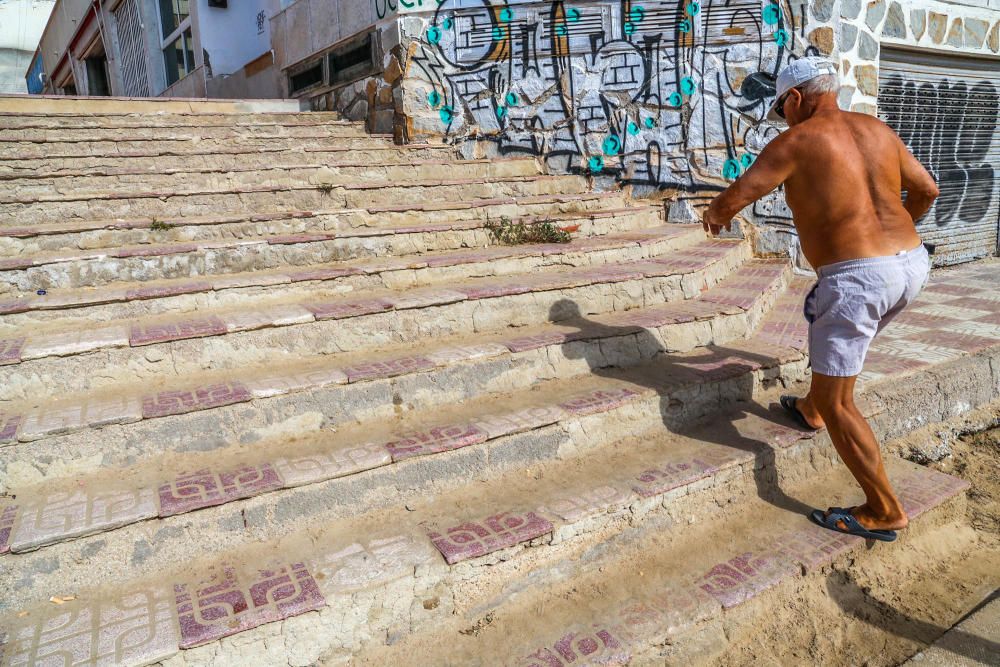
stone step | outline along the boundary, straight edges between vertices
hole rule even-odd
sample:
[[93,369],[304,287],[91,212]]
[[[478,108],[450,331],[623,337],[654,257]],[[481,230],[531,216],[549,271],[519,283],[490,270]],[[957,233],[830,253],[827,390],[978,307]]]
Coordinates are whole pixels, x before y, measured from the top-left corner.
[[161,128],[228,127],[235,128],[277,126],[285,127],[318,125],[364,127],[361,123],[343,120],[334,112],[288,112],[282,113],[207,113],[192,114],[162,113],[145,114],[135,113],[105,114],[22,114],[0,113],[0,133],[16,130],[129,129]]
[[[678,225],[662,226],[658,209],[635,207],[517,219],[531,225],[543,219],[570,228],[580,226],[568,244],[499,246],[477,222],[468,222],[460,232],[445,234],[457,225],[446,223],[442,229],[385,228],[377,237],[366,231],[331,234],[306,234],[268,238],[252,245],[244,242],[201,244],[188,265],[181,264],[182,254],[169,254],[170,272],[192,277],[141,281],[163,266],[157,256],[129,258],[134,262],[147,261],[146,265],[118,264],[109,270],[108,282],[87,288],[47,289],[41,296],[32,291],[0,303],[0,338],[23,326],[37,331],[40,325],[61,320],[85,325],[165,312],[181,313],[199,309],[239,305],[264,296],[270,299],[307,299],[317,289],[357,290],[377,287],[425,285],[452,279],[504,275],[561,261],[568,265],[599,264],[614,259],[609,251],[659,245],[670,236],[676,249],[705,238],[700,226]],[[15,271],[0,276],[33,287],[54,282],[30,270],[19,279]],[[109,269],[109,258],[96,259],[85,265],[89,283],[102,279],[93,266],[99,260],[101,269]],[[122,282],[130,273],[141,280]]]
[[403,146],[381,144],[361,149],[348,147],[296,147],[292,148],[265,146],[241,147],[237,145],[217,148],[213,150],[194,150],[189,152],[169,151],[164,152],[144,150],[115,151],[103,156],[76,156],[46,152],[43,157],[8,157],[0,160],[0,178],[30,178],[37,174],[90,173],[95,171],[121,169],[159,173],[186,168],[219,169],[242,167],[266,168],[311,163],[321,166],[327,164],[365,161],[369,164],[388,164],[421,160],[437,160],[458,156],[455,147],[443,144],[410,144]]
[[[113,620],[126,608],[145,610],[149,642],[131,642],[120,664],[144,664],[204,645],[184,657],[185,662],[227,664],[258,650],[264,636],[273,639],[281,660],[344,662],[360,651],[396,657],[362,664],[517,664],[532,651],[558,650],[569,625],[589,629],[600,646],[638,652],[656,635],[683,640],[757,596],[789,588],[801,576],[813,576],[829,563],[864,557],[862,541],[819,529],[794,511],[853,499],[848,472],[831,464],[831,452],[809,458],[819,448],[799,439],[773,440],[766,419],[746,420],[741,427],[674,435],[652,435],[608,444],[606,439],[547,463],[530,460],[531,445],[507,448],[504,475],[483,475],[470,459],[457,482],[426,494],[427,480],[402,472],[390,483],[361,483],[355,493],[372,498],[376,506],[362,516],[336,512],[336,503],[326,503],[327,521],[298,514],[300,489],[273,492],[270,506],[253,507],[251,498],[232,519],[219,521],[224,506],[152,521],[158,531],[137,532],[132,526],[32,553],[8,554],[5,578],[30,574],[30,586],[12,586],[2,623],[15,656],[36,648],[41,628],[66,628],[64,616],[103,619],[82,632],[43,637],[84,652],[115,641]],[[923,539],[930,527],[956,521],[964,508],[965,481],[891,458],[888,469],[914,522],[900,542]],[[475,620],[489,612],[503,625],[532,620],[520,632],[485,635],[462,646],[442,640],[442,627]],[[533,448],[568,446],[568,435],[556,431]],[[516,613],[527,608],[526,599],[546,600],[544,616]],[[218,608],[221,590],[231,612],[224,616],[206,611]],[[122,515],[143,502],[131,499],[114,505]],[[280,634],[254,627],[284,619]],[[732,504],[722,513],[713,496],[723,493]],[[694,515],[701,520],[681,531],[675,524]],[[72,597],[64,606],[42,602],[53,596]],[[246,631],[243,642],[218,642],[221,638]],[[404,470],[421,462],[419,458],[388,465]],[[738,424],[740,409],[721,422]],[[610,592],[600,581],[618,580]],[[415,643],[424,651],[401,653]],[[598,608],[614,614],[590,615]],[[212,525],[200,520],[216,514]]]
[[152,125],[133,127],[70,127],[39,129],[9,129],[0,125],[0,152],[13,145],[60,145],[76,143],[91,143],[112,141],[139,142],[226,140],[292,138],[301,140],[348,137],[354,138],[375,137],[391,142],[391,135],[369,135],[362,124],[345,123],[283,124],[271,124],[166,126]]
[[414,180],[403,183],[367,182],[344,184],[305,183],[293,186],[270,185],[246,186],[233,189],[189,186],[183,190],[118,193],[111,191],[98,196],[49,195],[18,198],[0,196],[0,226],[28,226],[60,220],[97,219],[148,216],[162,217],[206,215],[223,211],[260,214],[290,209],[325,210],[369,207],[418,201],[457,201],[486,198],[581,193],[587,189],[584,177],[567,175],[545,175],[486,179]]
[[[0,418],[0,437],[4,443],[22,442],[0,449],[0,486],[17,485],[110,466],[119,466],[172,451],[209,451],[233,444],[258,442],[264,434],[288,428],[299,434],[362,420],[390,419],[400,414],[473,400],[487,393],[524,391],[545,379],[581,377],[600,369],[634,367],[660,355],[738,340],[755,326],[778,293],[757,288],[757,298],[746,309],[714,301],[727,301],[733,292],[723,286],[694,300],[634,311],[567,320],[562,323],[474,337],[443,338],[414,355],[412,346],[289,363],[250,364],[226,373],[205,374],[170,384],[144,382],[56,401],[7,406]],[[670,371],[682,381],[722,379],[761,367],[773,357],[781,364],[802,363],[802,326],[775,334],[769,330],[769,323],[783,324],[800,313],[779,301],[757,337],[767,345],[767,357],[751,346],[746,350],[763,361],[737,359],[734,352],[705,353]],[[775,267],[754,267],[773,277]],[[677,417],[686,413],[678,403]]]
[[12,142],[0,144],[0,163],[28,159],[52,159],[72,157],[130,155],[136,153],[172,154],[179,155],[200,154],[237,149],[244,153],[259,150],[302,150],[302,143],[306,140],[313,149],[362,150],[393,147],[392,138],[386,135],[368,135],[357,137],[339,137],[333,136],[299,137],[277,136],[260,134],[252,136],[196,140],[157,140],[123,139],[118,140],[38,143],[30,142]]
[[[261,297],[234,309],[215,311],[199,308],[195,312],[109,322],[85,328],[75,321],[63,328],[57,321],[41,330],[16,331],[5,342],[4,366],[0,366],[0,400],[38,399],[99,389],[117,382],[188,377],[206,369],[217,371],[241,369],[249,364],[281,358],[291,364],[308,356],[359,352],[380,346],[408,347],[427,338],[500,333],[507,338],[524,336],[504,330],[572,318],[572,302],[583,315],[647,307],[690,298],[723,280],[749,257],[748,244],[731,241],[704,241],[692,247],[690,238],[667,230],[658,245],[632,246],[641,259],[616,261],[622,249],[611,249],[606,263],[565,268],[558,262],[547,268],[524,263],[525,272],[473,279],[446,279],[441,283],[402,289],[365,289],[356,293],[336,289],[316,289],[302,302]],[[729,278],[725,294],[738,312],[754,303],[754,289],[769,289],[783,278],[785,263],[765,264]],[[459,267],[454,273],[461,277],[460,257],[449,256],[440,265]],[[391,261],[401,268],[412,265],[406,258]]]
[[98,197],[107,192],[114,192],[120,196],[131,192],[148,192],[152,190],[182,191],[195,182],[202,188],[233,189],[264,184],[271,186],[288,186],[375,182],[397,183],[428,180],[481,179],[536,175],[541,172],[535,159],[461,160],[415,162],[393,165],[354,162],[349,164],[313,165],[305,164],[260,168],[250,166],[218,169],[200,169],[189,167],[171,171],[125,170],[111,170],[104,172],[80,172],[65,176],[0,179],[5,189],[5,197],[20,201],[54,194],[79,197],[91,195]]
[[289,114],[302,112],[302,102],[295,99],[241,99],[235,100],[192,98],[144,98],[69,96],[14,95],[0,97],[0,111],[5,117],[25,115],[70,118],[85,116],[103,117],[109,116],[139,115],[153,119],[159,114],[184,115],[192,116],[225,114],[237,117],[249,114]]

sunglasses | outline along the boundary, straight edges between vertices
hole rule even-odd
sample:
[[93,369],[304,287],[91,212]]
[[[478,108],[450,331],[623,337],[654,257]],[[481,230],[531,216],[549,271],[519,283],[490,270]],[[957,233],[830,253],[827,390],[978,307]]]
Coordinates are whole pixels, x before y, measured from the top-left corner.
[[784,106],[792,90],[796,88],[791,88],[784,94],[779,99],[774,109],[775,113],[780,117],[785,119]]

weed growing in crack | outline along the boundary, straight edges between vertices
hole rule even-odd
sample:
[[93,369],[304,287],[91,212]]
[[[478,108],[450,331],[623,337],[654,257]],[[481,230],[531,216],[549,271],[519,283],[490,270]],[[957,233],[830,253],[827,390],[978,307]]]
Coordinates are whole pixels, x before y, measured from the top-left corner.
[[483,225],[494,241],[500,244],[508,245],[552,243],[569,243],[572,238],[570,232],[575,231],[579,227],[567,228],[561,228],[550,220],[544,220],[529,225],[521,221],[516,223],[506,216],[502,216],[499,221],[486,220],[488,221]]

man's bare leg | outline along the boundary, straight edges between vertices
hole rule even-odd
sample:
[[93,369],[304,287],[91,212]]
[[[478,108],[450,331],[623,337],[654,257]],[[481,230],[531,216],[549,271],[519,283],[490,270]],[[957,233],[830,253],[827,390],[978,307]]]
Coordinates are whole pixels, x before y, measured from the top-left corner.
[[[887,477],[877,440],[869,425],[854,403],[854,392],[856,377],[837,377],[823,375],[813,372],[809,399],[827,428],[836,450],[864,491],[866,498],[865,504],[852,509],[852,513],[861,525],[869,530],[898,530],[908,526],[908,518]],[[837,527],[846,528],[841,521]],[[801,411],[803,401],[797,403]]]

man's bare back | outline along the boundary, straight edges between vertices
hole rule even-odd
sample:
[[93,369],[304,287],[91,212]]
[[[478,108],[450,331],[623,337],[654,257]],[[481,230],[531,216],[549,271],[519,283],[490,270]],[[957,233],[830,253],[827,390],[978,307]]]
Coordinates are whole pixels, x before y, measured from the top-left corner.
[[[712,204],[705,217],[706,226],[725,227],[739,210],[784,183],[786,202],[792,210],[803,253],[814,268],[846,260],[890,255],[916,247],[920,242],[914,223],[927,209],[937,194],[937,188],[931,176],[909,152],[895,133],[881,121],[868,115],[841,111],[833,99],[816,101],[818,106],[809,117],[795,124],[768,144],[750,169]],[[908,192],[907,202],[903,203],[900,192],[905,188]]]

